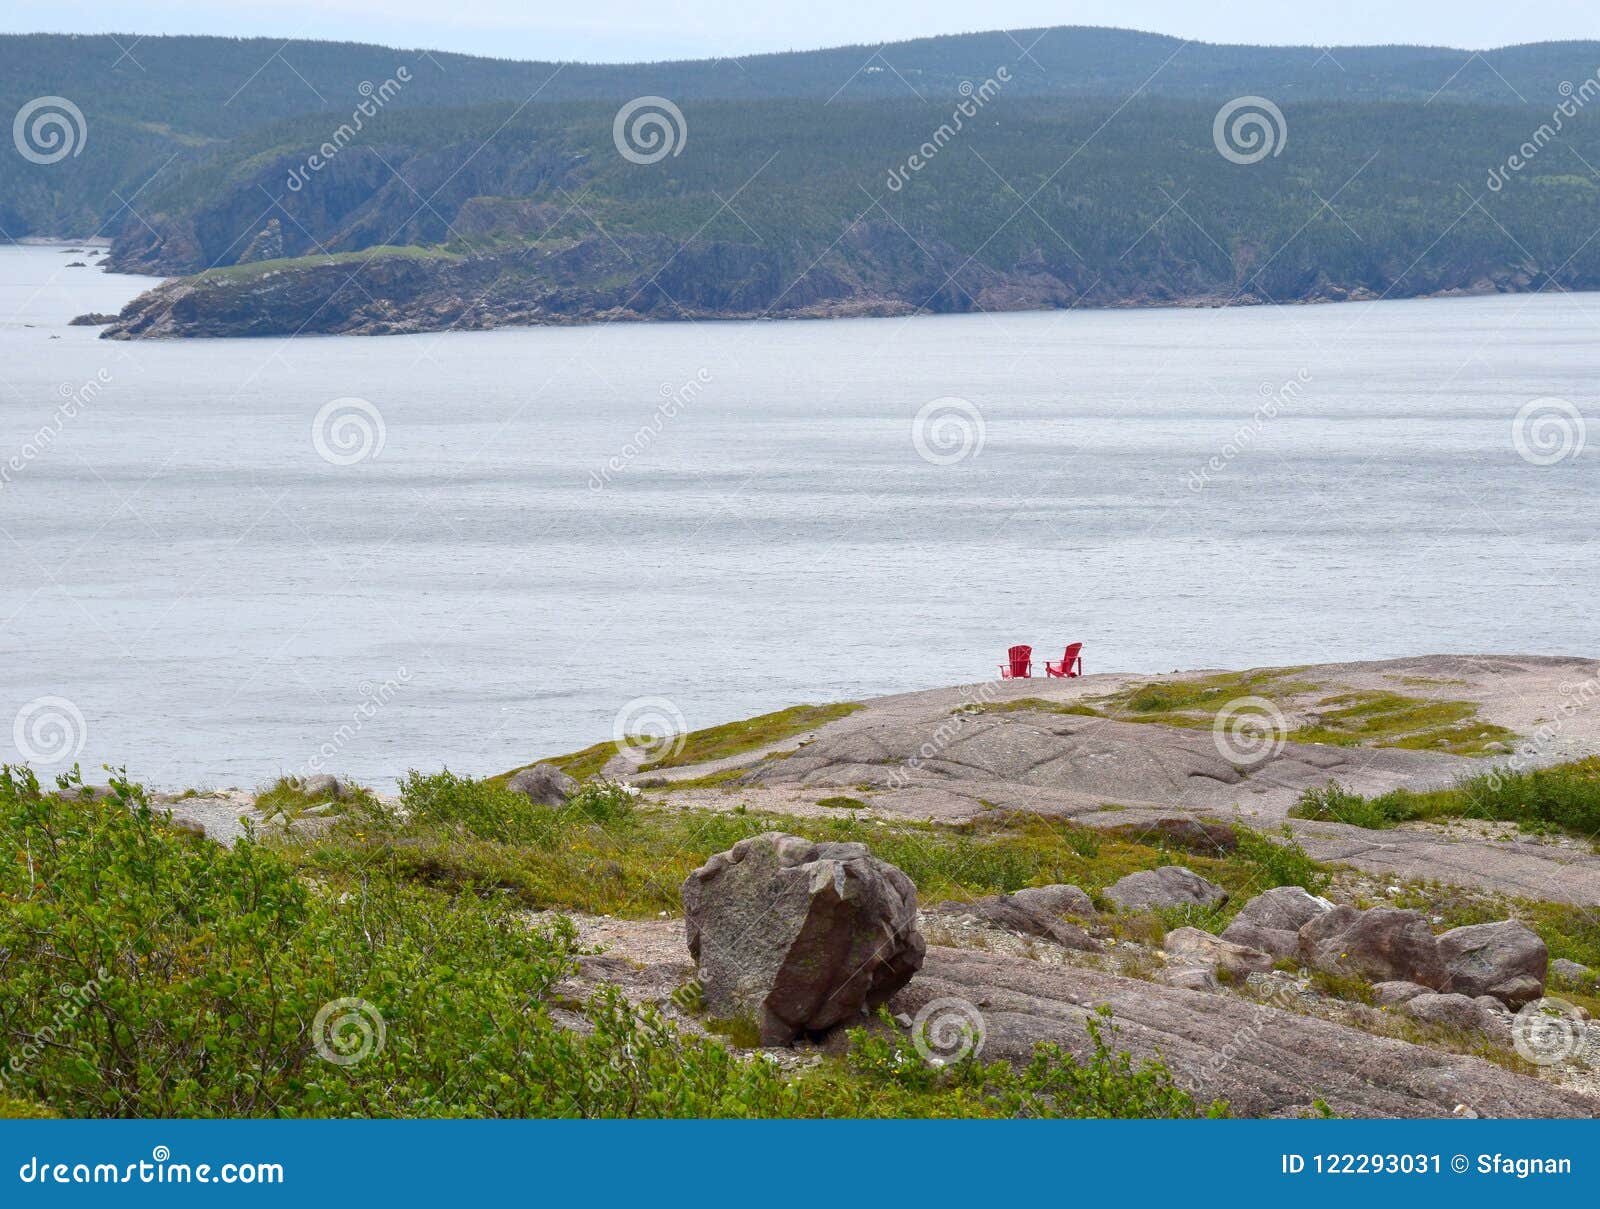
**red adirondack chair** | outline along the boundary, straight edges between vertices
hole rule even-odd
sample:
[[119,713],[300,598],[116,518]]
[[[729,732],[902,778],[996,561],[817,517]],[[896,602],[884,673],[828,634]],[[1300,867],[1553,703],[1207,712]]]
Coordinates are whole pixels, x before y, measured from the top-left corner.
[[1031,645],[1018,645],[1008,648],[1008,664],[1001,665],[1000,672],[1001,678],[1031,678]]
[[1065,650],[1063,658],[1059,663],[1046,661],[1047,677],[1064,678],[1074,678],[1082,675],[1082,662],[1080,652],[1083,644],[1079,642],[1068,645]]

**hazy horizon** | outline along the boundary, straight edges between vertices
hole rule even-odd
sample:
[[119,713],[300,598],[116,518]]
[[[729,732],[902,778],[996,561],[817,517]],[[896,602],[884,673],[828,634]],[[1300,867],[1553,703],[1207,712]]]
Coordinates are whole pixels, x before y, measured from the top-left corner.
[[109,18],[98,4],[23,2],[3,32],[133,36],[213,36],[369,43],[507,59],[621,63],[744,56],[889,43],[968,33],[1078,26],[1131,30],[1220,45],[1349,47],[1379,45],[1414,45],[1478,51],[1534,42],[1590,39],[1600,35],[1584,5],[1561,0],[1530,14],[1487,3],[1452,4],[1431,0],[1404,6],[1355,3],[1338,12],[1296,11],[1256,0],[1205,13],[1173,0],[1140,0],[1119,4],[1096,0],[1066,6],[1031,0],[1004,0],[988,7],[984,21],[973,23],[970,7],[940,0],[914,5],[897,0],[865,8],[839,0],[820,0],[801,11],[772,12],[723,0],[700,3],[645,3],[640,0],[595,0],[580,12],[530,13],[505,0],[456,7],[444,24],[433,6],[412,0],[380,5],[373,0],[338,0],[314,5],[298,0],[278,7],[271,19],[209,3],[176,5],[153,0],[119,6]]

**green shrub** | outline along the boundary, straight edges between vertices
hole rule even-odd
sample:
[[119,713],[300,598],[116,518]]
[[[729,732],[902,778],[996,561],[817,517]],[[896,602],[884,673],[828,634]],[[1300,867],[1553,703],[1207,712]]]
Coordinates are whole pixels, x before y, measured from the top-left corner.
[[1303,848],[1293,840],[1291,830],[1286,825],[1276,840],[1246,828],[1236,828],[1238,839],[1237,857],[1251,865],[1257,872],[1257,891],[1282,886],[1299,886],[1314,894],[1320,895],[1329,887],[1331,875],[1307,854]]
[[617,823],[628,819],[633,814],[635,791],[622,784],[596,779],[584,783],[570,796],[566,804],[567,809],[575,811],[591,821],[599,823]]
[[1334,784],[1306,790],[1290,813],[1298,817],[1326,819],[1379,830],[1413,820],[1460,817],[1512,822],[1527,830],[1559,829],[1590,839],[1600,830],[1600,756],[1527,772],[1503,767],[1472,776],[1447,789],[1419,792],[1398,789],[1369,799]]
[[742,1062],[717,1045],[679,1037],[652,1012],[633,1012],[616,994],[602,995],[588,1006],[588,1032],[558,1028],[545,1009],[546,993],[573,969],[576,935],[568,922],[533,931],[498,904],[401,885],[376,874],[340,886],[304,884],[281,855],[246,838],[230,849],[165,829],[137,787],[114,775],[110,802],[62,804],[42,794],[31,772],[0,770],[0,849],[14,856],[0,867],[0,892],[11,907],[0,919],[0,1065],[8,1101],[86,1117],[328,1116],[769,1115],[798,1112],[793,1093],[766,1062]]
[[408,827],[417,828],[436,827],[498,842],[527,843],[546,848],[555,843],[561,826],[557,810],[535,803],[524,794],[484,780],[458,776],[447,770],[427,775],[413,770],[400,781],[401,803]]
[[816,805],[826,808],[848,810],[864,810],[868,808],[868,804],[860,799],[847,796],[829,796],[818,800]]
[[1418,816],[1409,808],[1406,791],[1395,791],[1373,799],[1348,791],[1331,779],[1324,787],[1307,787],[1289,813],[1294,817],[1332,821],[1370,829],[1385,829]]

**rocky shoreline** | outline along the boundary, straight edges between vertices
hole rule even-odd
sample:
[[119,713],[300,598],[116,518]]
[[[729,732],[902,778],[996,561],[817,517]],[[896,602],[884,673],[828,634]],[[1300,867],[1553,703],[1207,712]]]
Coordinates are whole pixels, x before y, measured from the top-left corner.
[[[1544,288],[1543,278],[1524,272],[1405,278],[1379,286],[1317,279],[1290,298],[1270,298],[1248,287],[1193,281],[1178,271],[1160,280],[1083,275],[1038,261],[999,270],[971,262],[946,245],[924,246],[915,271],[905,271],[908,251],[900,234],[868,229],[799,273],[760,248],[714,242],[678,246],[660,236],[627,236],[491,255],[458,258],[419,249],[248,264],[168,281],[131,301],[101,335],[116,340],[191,337],[291,336],[302,333],[375,335],[636,321],[862,318],[973,312],[1295,304],[1527,292]],[[121,271],[141,272],[141,265],[112,258]]]

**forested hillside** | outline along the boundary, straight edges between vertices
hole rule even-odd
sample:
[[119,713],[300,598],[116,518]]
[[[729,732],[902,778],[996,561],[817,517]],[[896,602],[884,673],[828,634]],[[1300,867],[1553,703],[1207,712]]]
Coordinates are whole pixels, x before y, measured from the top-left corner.
[[[8,235],[111,235],[116,268],[167,275],[210,274],[195,287],[145,306],[121,334],[319,330],[377,331],[623,316],[886,313],[1090,304],[1275,301],[1600,285],[1600,122],[1585,110],[1600,43],[1541,44],[1476,55],[1432,48],[1223,48],[1116,30],[1061,29],[975,35],[713,62],[607,66],[519,63],[354,45],[202,39],[0,38],[5,100],[67,96],[84,112],[81,152],[45,166],[9,155],[0,169],[0,224]],[[1266,97],[1282,114],[1261,157],[1221,154],[1214,124],[1221,106],[1242,95]],[[663,131],[671,150],[646,162],[622,153],[613,124],[624,101],[655,93],[681,111]],[[1503,167],[1533,140],[1538,144],[1514,173]],[[1541,135],[1563,102],[1574,112]],[[247,281],[255,315],[234,295]]]

